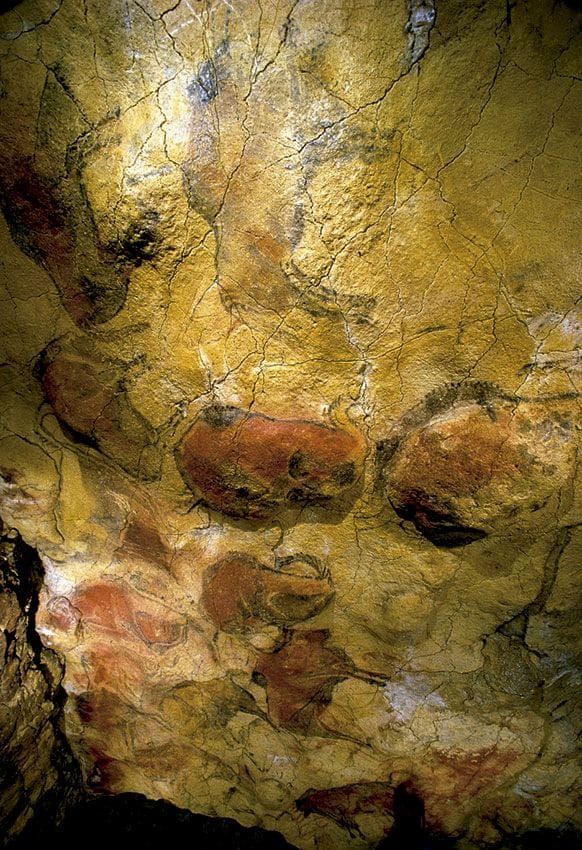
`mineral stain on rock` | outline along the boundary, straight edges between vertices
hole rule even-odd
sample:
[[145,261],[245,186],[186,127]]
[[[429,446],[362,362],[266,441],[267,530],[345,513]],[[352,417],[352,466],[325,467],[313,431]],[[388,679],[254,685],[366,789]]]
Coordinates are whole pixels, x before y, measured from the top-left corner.
[[210,507],[234,517],[269,518],[278,508],[299,504],[323,503],[344,495],[357,481],[361,473],[365,449],[364,440],[359,434],[309,421],[276,419],[230,407],[211,407],[194,422],[178,449],[177,458],[179,466],[188,485]]

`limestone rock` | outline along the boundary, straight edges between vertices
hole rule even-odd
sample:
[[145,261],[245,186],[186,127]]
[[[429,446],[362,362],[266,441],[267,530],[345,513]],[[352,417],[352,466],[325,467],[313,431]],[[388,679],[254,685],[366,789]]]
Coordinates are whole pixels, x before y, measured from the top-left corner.
[[[42,571],[36,552],[26,546],[14,530],[3,528],[0,539],[0,620],[2,627],[2,656],[0,666],[0,745],[2,753],[0,776],[0,845],[4,846],[20,834],[33,817],[45,808],[45,824],[62,814],[68,797],[75,799],[74,783],[79,780],[62,735],[62,694],[60,686],[63,672],[59,661],[52,652],[43,648],[33,628]],[[48,806],[45,800],[58,791],[61,801]]]
[[[42,559],[44,575],[35,625],[45,648],[65,659],[66,736],[80,764],[84,786],[96,794],[142,794],[189,810],[275,830],[302,850],[456,841],[462,850],[518,846],[522,835],[571,835],[580,829],[576,699],[580,671],[579,320],[581,65],[580,13],[572,2],[449,0],[348,1],[20,0],[0,12],[0,280],[1,294],[0,515]],[[34,707],[28,734],[49,751],[53,708],[42,671],[27,667]],[[27,818],[27,793],[15,774],[6,798],[15,830]],[[17,771],[39,791],[53,776],[23,748]],[[23,706],[15,657],[7,667],[8,699]],[[8,590],[7,629],[22,638],[23,621]]]

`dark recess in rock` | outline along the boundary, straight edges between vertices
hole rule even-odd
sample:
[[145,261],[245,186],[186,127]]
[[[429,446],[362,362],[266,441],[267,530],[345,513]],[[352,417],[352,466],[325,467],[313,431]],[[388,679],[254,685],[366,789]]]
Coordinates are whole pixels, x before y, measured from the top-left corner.
[[61,850],[76,850],[80,847],[106,847],[112,850],[136,846],[143,850],[159,850],[163,847],[180,846],[194,850],[283,850],[295,850],[278,832],[264,830],[257,827],[243,827],[232,819],[208,817],[179,808],[163,800],[152,801],[137,793],[126,793],[114,796],[89,798],[71,807],[61,826],[48,830],[41,828],[31,829],[16,842],[9,846],[9,850],[27,850],[34,846],[57,847]]
[[[62,718],[66,694],[60,683],[59,662],[55,654],[43,647],[35,626],[39,592],[44,576],[42,564],[35,550],[27,545],[17,533],[4,527],[0,520],[0,595],[9,620],[17,622],[13,633],[5,630],[6,650],[0,661],[0,707],[13,706],[9,712],[0,711],[0,847],[7,846],[13,835],[18,833],[20,820],[33,810],[34,819],[48,827],[58,822],[66,806],[81,796],[80,772],[62,729]],[[54,783],[46,775],[51,768],[54,772]]]
[[137,267],[144,261],[150,260],[155,256],[159,246],[159,228],[160,216],[156,210],[145,210],[139,219],[130,222],[121,237],[118,245],[107,246],[111,253],[115,252],[119,262],[128,262]]
[[454,517],[432,511],[415,504],[413,494],[411,494],[411,499],[406,505],[395,507],[395,511],[401,518],[412,521],[418,531],[436,546],[451,548],[467,545],[488,535],[482,529],[462,525]]

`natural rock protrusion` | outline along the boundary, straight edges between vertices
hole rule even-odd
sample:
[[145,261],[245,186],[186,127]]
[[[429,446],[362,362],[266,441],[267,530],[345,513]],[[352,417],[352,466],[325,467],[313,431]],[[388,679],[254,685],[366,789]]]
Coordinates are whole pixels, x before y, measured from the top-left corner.
[[154,429],[131,405],[123,385],[122,370],[114,364],[95,358],[75,349],[69,350],[57,343],[44,352],[40,366],[43,390],[60,423],[70,430],[75,438],[96,448],[115,461],[127,472],[146,478],[155,477],[157,470],[155,455],[151,447],[155,439]]
[[4,527],[0,519],[0,753],[0,847],[8,846],[9,841],[19,834],[35,814],[45,827],[60,816],[60,811],[78,792],[79,774],[61,730],[61,717],[64,693],[61,687],[62,667],[56,654],[42,646],[35,630],[36,611],[43,570],[37,553],[23,541],[15,531]]
[[212,620],[222,630],[232,630],[259,621],[284,626],[289,626],[311,618],[321,611],[330,603],[334,593],[329,576],[310,559],[311,563],[301,558],[286,559],[273,569],[242,553],[232,553],[209,569],[208,576],[202,597],[202,602]]
[[437,546],[456,546],[468,544],[498,530],[516,515],[539,510],[568,476],[574,444],[572,425],[563,411],[550,411],[535,404],[522,404],[499,398],[480,403],[468,400],[454,405],[404,433],[382,472],[385,483],[385,494],[399,515],[412,521],[420,532]]
[[231,407],[213,407],[206,410],[193,424],[179,448],[178,462],[186,481],[208,506],[234,517],[267,518],[282,506],[325,502],[343,495],[355,485],[361,473],[364,456],[364,440],[359,434],[309,421],[276,419]]

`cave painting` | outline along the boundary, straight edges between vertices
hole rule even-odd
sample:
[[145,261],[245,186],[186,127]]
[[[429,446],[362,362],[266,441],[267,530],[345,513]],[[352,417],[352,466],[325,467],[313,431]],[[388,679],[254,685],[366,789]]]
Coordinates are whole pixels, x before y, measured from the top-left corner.
[[188,808],[278,830],[300,848],[366,847],[399,830],[409,807],[422,829],[463,838],[468,848],[494,846],[507,834],[576,823],[573,694],[577,558],[576,429],[578,419],[576,285],[580,200],[571,177],[580,94],[575,11],[564,4],[481,4],[308,2],[40,2],[25,0],[1,15],[3,286],[2,516],[41,554],[46,574],[37,624],[42,640],[66,658],[67,732],[89,787],[100,793],[135,791]]

